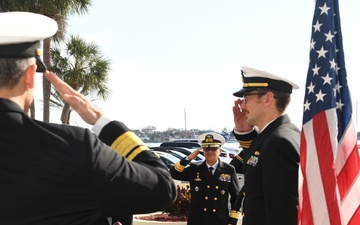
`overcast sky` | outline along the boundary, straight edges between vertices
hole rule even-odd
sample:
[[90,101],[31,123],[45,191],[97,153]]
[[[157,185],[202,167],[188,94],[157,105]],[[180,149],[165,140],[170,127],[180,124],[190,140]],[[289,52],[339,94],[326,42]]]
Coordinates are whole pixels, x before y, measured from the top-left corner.
[[[131,129],[140,129],[145,126],[154,126],[159,130],[170,128],[185,128],[184,110],[187,118],[186,129],[212,129],[216,131],[233,128],[232,105],[236,98],[231,94],[241,88],[242,84],[240,70],[242,66],[252,67],[286,77],[298,83],[300,89],[293,92],[292,101],[288,109],[288,113],[295,124],[301,128],[306,76],[308,68],[310,39],[315,0],[300,1],[294,0],[255,0],[251,1],[239,0],[134,0],[130,1],[118,0],[99,1],[93,0],[89,13],[81,16],[71,17],[68,29],[68,35],[78,35],[100,46],[103,55],[112,61],[109,86],[112,92],[107,102],[97,102],[111,118],[124,122]],[[339,0],[346,66],[354,108],[359,100],[359,59],[358,54],[360,47],[358,40],[360,17],[360,1],[351,0],[345,1]],[[72,114],[71,124],[87,127],[76,114]],[[50,121],[59,122],[58,112],[52,112]]]

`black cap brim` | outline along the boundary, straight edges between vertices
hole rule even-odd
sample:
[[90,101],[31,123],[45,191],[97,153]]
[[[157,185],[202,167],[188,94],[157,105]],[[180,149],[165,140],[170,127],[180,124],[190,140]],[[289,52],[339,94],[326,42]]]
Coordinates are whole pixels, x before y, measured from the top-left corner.
[[27,58],[34,57],[36,58],[37,70],[36,72],[44,72],[48,69],[44,63],[41,59],[41,52],[39,48],[40,46],[40,41],[36,41],[34,42],[24,43],[14,44],[0,45],[0,58]]
[[37,69],[36,72],[39,72],[44,73],[47,69],[46,65],[45,64],[41,59],[39,56],[35,56],[36,60]]
[[238,97],[242,98],[241,97],[246,93],[259,89],[260,88],[242,88],[242,89],[232,94],[235,96]]

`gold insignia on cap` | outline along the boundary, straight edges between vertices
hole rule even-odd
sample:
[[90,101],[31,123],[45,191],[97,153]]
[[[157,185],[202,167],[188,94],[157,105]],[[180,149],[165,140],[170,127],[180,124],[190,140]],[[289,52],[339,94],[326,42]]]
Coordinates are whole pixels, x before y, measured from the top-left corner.
[[36,55],[38,56],[42,56],[42,50],[40,49],[36,49]]
[[255,151],[254,155],[260,155],[260,152],[259,151]]
[[224,137],[217,133],[213,132],[214,133],[206,133],[202,134],[198,137],[198,141],[201,145],[202,147],[209,148],[217,148],[221,146],[225,143],[225,141]]
[[246,87],[268,87],[269,84],[267,83],[244,83],[243,85],[244,89]]
[[213,137],[212,135],[206,135],[205,140],[206,143],[213,143],[214,142]]

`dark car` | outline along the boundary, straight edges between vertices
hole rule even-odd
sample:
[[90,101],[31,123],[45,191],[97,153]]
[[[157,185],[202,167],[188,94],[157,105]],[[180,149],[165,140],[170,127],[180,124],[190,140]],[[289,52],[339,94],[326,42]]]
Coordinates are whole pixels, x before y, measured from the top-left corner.
[[158,155],[163,162],[169,170],[173,165],[174,167],[174,164],[178,162],[180,159],[170,154],[165,152],[153,151],[152,152],[157,155]]
[[[151,150],[165,152],[174,151],[179,152],[185,155],[188,155],[192,153],[193,151],[193,149],[191,149],[180,147],[150,147]],[[204,156],[200,155],[198,155],[195,159],[196,161],[200,161],[205,160]]]
[[164,142],[160,144],[160,147],[182,147],[192,149],[197,149],[201,147],[201,145],[199,143],[195,142],[183,142],[178,141],[174,142]]
[[173,142],[193,142],[198,143],[198,140],[196,139],[174,139]]
[[168,149],[164,149],[160,150],[158,149],[156,150],[152,148],[150,148],[150,150],[155,151],[165,152],[178,158],[181,159],[187,156],[186,155],[186,154],[173,150]]
[[[164,142],[160,144],[160,147],[182,147],[190,149],[197,149],[201,147],[201,145],[197,142],[188,141],[188,142],[173,141],[171,142]],[[231,157],[230,156],[229,152],[226,150],[225,150],[220,153],[220,157],[227,158]],[[203,155],[203,153],[201,150],[200,154]]]

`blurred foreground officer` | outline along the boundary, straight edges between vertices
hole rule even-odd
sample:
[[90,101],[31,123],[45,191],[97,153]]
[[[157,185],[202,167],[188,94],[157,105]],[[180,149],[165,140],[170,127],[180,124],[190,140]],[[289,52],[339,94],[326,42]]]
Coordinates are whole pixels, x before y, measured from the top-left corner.
[[[239,207],[236,208],[235,203],[240,188],[235,169],[232,165],[222,162],[219,158],[221,151],[221,146],[225,143],[225,139],[220,134],[214,133],[206,133],[199,136],[198,140],[202,147],[198,149],[174,165],[170,170],[171,174],[174,179],[189,181],[190,185],[191,201],[188,217],[188,225],[225,225],[230,224],[235,225],[240,215]],[[192,163],[187,167],[191,160],[195,159],[202,148],[205,158],[205,162],[200,162]],[[230,197],[231,209],[229,214],[228,202],[229,204],[229,193]]]
[[[150,152],[143,142],[122,123],[108,120],[100,109],[82,95],[75,91],[55,75],[45,70],[45,66],[41,61],[38,49],[40,40],[52,36],[57,30],[56,22],[42,15],[18,12],[0,13],[0,179],[0,224],[9,225],[24,225],[28,224],[45,225],[93,225],[107,217],[111,217],[156,211],[168,207],[176,197],[176,189],[170,174],[160,159]],[[30,119],[27,114],[34,97],[35,81],[37,68],[41,71],[73,109],[89,124],[93,125],[94,133],[87,129],[77,127],[46,123]]]
[[234,119],[235,125],[234,134],[244,151],[230,162],[236,167],[237,171],[244,173],[244,182],[243,193],[239,195],[239,199],[243,197],[243,225],[297,225],[298,185],[299,150],[300,136],[300,131],[295,125],[291,123],[289,118],[285,111],[290,101],[290,95],[293,89],[299,88],[295,83],[269,73],[251,68],[242,67],[243,84],[243,88],[233,95],[242,98],[235,101],[233,109]]

